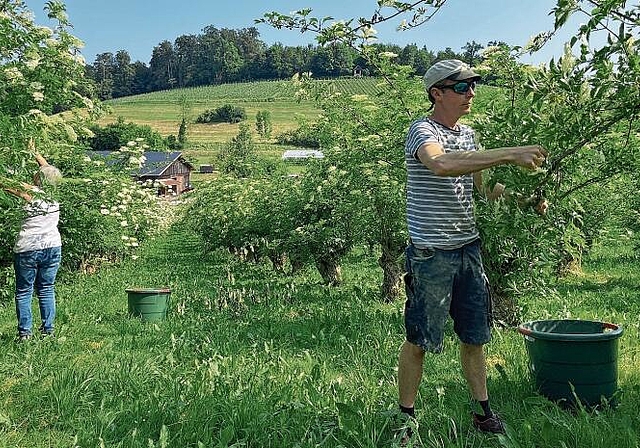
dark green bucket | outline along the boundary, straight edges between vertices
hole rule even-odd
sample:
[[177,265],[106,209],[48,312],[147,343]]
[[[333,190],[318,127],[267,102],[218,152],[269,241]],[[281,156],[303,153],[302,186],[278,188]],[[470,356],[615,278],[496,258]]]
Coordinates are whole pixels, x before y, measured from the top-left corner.
[[524,323],[518,327],[518,331],[523,334],[530,361],[529,367],[539,393],[548,398],[571,406],[576,405],[576,396],[584,405],[595,406],[601,404],[603,398],[611,403],[617,388],[617,365],[618,339],[622,334],[622,328],[613,324],[593,321],[575,320],[544,320]]
[[166,288],[156,289],[131,288],[125,290],[128,294],[128,311],[131,316],[140,317],[143,321],[152,322],[161,321],[165,319],[167,314],[167,310],[169,305],[170,289]]

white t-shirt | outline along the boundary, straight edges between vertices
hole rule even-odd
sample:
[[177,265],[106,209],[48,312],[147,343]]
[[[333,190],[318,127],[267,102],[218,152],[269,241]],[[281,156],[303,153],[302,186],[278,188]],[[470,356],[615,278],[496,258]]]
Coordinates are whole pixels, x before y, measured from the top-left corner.
[[25,210],[27,215],[23,222],[16,242],[13,249],[14,253],[20,253],[29,251],[38,250],[61,246],[61,237],[57,228],[59,220],[59,204],[54,201],[50,202],[40,199],[34,199],[25,205]]

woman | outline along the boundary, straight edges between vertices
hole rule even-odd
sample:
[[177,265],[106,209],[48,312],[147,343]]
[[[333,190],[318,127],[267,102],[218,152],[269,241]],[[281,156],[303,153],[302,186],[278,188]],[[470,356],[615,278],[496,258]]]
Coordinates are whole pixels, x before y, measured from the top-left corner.
[[22,183],[22,189],[4,188],[8,192],[26,201],[25,209],[26,215],[13,250],[14,254],[14,266],[16,278],[16,311],[18,323],[18,341],[28,340],[32,334],[32,318],[31,303],[34,287],[38,297],[41,320],[39,331],[44,335],[53,335],[55,312],[55,280],[61,260],[61,238],[57,228],[59,220],[59,204],[55,201],[45,198],[41,189],[48,185],[55,185],[62,177],[60,171],[51,165],[40,155],[36,153],[36,159],[40,167],[33,179],[34,185]]

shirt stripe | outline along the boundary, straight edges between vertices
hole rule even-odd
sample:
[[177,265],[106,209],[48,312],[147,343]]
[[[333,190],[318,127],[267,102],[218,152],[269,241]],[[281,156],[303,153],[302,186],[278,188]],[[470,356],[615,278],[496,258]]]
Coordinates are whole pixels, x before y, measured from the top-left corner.
[[473,196],[473,178],[471,174],[452,177],[437,176],[418,160],[417,151],[423,144],[432,142],[441,143],[445,153],[476,150],[474,131],[466,125],[458,125],[457,129],[450,129],[428,118],[424,118],[413,122],[408,131],[405,147],[405,159],[407,170],[407,219],[409,234],[414,245],[420,248],[456,249],[476,239],[479,235],[475,224]]

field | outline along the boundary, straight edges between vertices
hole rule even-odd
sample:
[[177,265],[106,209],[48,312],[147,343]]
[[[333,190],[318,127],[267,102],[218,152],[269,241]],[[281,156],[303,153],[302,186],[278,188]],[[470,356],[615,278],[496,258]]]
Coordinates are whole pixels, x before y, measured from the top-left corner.
[[[374,259],[363,252],[353,253],[345,267],[345,284],[338,288],[324,287],[314,270],[292,277],[274,274],[268,265],[242,262],[223,252],[203,257],[198,240],[176,225],[170,231],[145,245],[138,259],[103,268],[95,275],[67,274],[59,281],[58,337],[14,344],[14,313],[9,303],[0,310],[0,447],[358,447],[387,447],[394,446],[397,354],[403,337],[402,303],[383,305],[376,294],[379,278]],[[592,258],[583,273],[563,281],[560,296],[528,297],[524,301],[527,319],[574,317],[609,320],[624,325],[625,334],[620,343],[619,366],[620,405],[616,409],[565,411],[535,393],[527,372],[527,358],[522,336],[512,330],[496,330],[488,350],[490,387],[493,405],[508,423],[508,434],[500,438],[480,434],[471,429],[469,397],[460,374],[455,341],[449,328],[444,355],[428,357],[417,405],[421,439],[425,447],[638,447],[640,389],[637,286],[640,276],[637,262],[614,237]],[[165,322],[145,324],[127,316],[126,287],[168,287],[172,288],[170,316]]]
[[[227,104],[243,107],[246,111],[249,123],[255,123],[256,113],[261,110],[269,110],[274,127],[273,135],[295,128],[299,117],[314,120],[320,112],[311,100],[296,101],[296,88],[291,81],[265,81],[263,82],[230,84],[192,88],[146,94],[108,101],[107,103],[112,109],[112,114],[103,119],[101,123],[113,122],[117,117],[122,116],[127,120],[149,125],[164,135],[176,134],[181,118],[181,103],[186,102],[190,107],[190,115],[194,118],[206,109],[212,109]],[[195,147],[227,142],[237,134],[238,124],[192,124],[189,130],[189,138],[191,145]],[[346,94],[361,93],[375,94],[379,80],[372,78],[346,78],[336,81],[316,81],[321,85],[331,85],[335,90]]]
[[[15,343],[15,310],[11,302],[0,303],[0,448],[103,447],[133,448],[168,447],[184,448],[397,447],[397,356],[404,337],[402,301],[385,305],[378,296],[381,274],[370,248],[357,248],[344,263],[344,284],[328,288],[312,267],[294,275],[274,272],[268,262],[247,263],[224,251],[204,254],[201,241],[181,224],[183,201],[160,201],[167,214],[177,217],[169,228],[143,244],[135,259],[103,264],[95,273],[63,272],[58,281],[57,337]],[[523,337],[513,328],[496,328],[487,349],[491,403],[508,424],[506,436],[481,435],[470,426],[470,397],[462,377],[453,329],[448,327],[444,354],[427,356],[417,404],[418,432],[423,447],[600,448],[606,446],[639,448],[640,406],[639,300],[640,267],[627,233],[610,231],[585,259],[583,268],[560,281],[557,294],[519,297],[523,320],[575,318],[615,322],[625,329],[619,343],[617,408],[566,410],[537,394],[530,379]],[[297,113],[313,119],[320,111],[310,102],[295,103],[290,85],[276,82],[212,87],[150,94],[108,102],[114,111],[103,123],[122,117],[137,123],[148,124],[165,135],[177,132],[181,97],[187,97],[194,113],[229,102],[246,108],[251,121],[258,110],[270,110],[277,131],[294,128]],[[172,292],[168,320],[149,324],[127,315],[126,287],[170,287]],[[237,133],[237,125],[192,125],[185,154],[198,163],[210,162],[221,146]],[[375,92],[375,79],[353,79],[337,83],[346,93]],[[259,155],[276,158],[283,148],[259,140]]]

